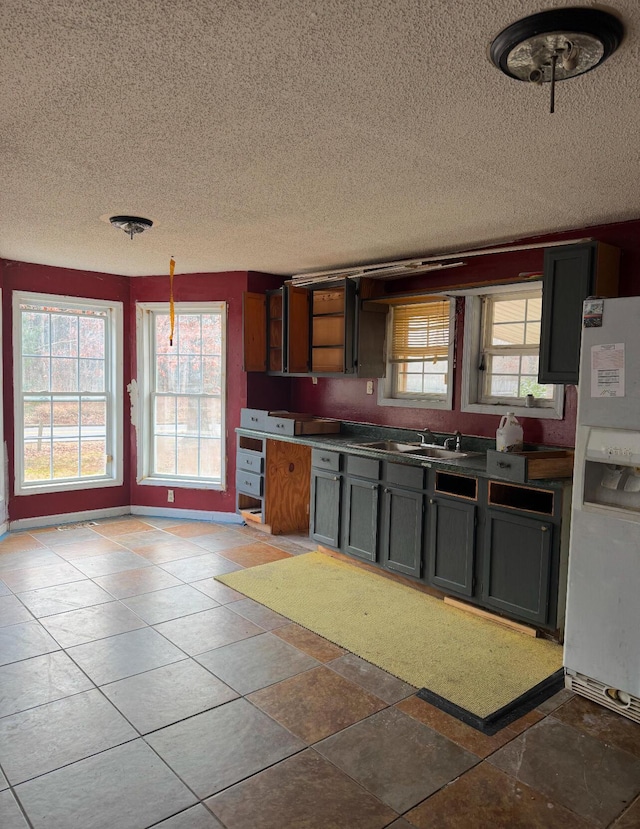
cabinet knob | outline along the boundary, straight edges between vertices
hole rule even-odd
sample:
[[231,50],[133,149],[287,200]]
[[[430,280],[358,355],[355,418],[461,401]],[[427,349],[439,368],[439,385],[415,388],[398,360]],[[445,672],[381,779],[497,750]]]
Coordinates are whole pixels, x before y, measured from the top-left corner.
[[253,465],[253,461],[249,459],[245,459],[247,460],[245,461],[247,465]]
[[542,532],[547,532],[549,528],[546,526],[542,526],[541,529]]
[[339,476],[333,476],[332,480],[337,482],[338,480],[339,482]]
[[433,505],[434,504],[436,503],[435,499],[429,499],[429,503]]
[[497,464],[499,468],[510,468],[512,464],[504,462],[501,461]]
[[325,463],[329,463],[330,459],[329,457],[321,457],[321,461]]

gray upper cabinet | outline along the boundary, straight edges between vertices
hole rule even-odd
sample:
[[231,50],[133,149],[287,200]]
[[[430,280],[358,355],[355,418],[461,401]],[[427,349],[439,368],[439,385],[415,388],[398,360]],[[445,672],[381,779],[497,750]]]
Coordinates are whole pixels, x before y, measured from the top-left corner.
[[616,296],[618,291],[618,272],[620,251],[612,246],[597,242],[587,242],[579,244],[547,248],[544,255],[542,316],[540,347],[539,382],[555,384],[577,384],[579,377],[579,357],[582,323],[582,309],[584,299],[591,295],[604,296]]

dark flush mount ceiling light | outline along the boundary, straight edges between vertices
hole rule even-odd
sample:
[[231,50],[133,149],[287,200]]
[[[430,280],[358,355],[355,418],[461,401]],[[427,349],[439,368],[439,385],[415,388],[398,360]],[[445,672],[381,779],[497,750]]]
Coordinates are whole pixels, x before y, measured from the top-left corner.
[[130,216],[114,216],[109,219],[112,226],[122,229],[125,232],[133,239],[134,235],[142,233],[153,225],[152,221],[146,218]]
[[507,27],[495,38],[490,47],[490,59],[499,69],[512,78],[538,84],[551,83],[551,103],[550,112],[554,112],[555,82],[573,77],[589,71],[603,62],[618,48],[624,33],[623,25],[614,15],[594,8],[569,7],[545,11],[529,16]]

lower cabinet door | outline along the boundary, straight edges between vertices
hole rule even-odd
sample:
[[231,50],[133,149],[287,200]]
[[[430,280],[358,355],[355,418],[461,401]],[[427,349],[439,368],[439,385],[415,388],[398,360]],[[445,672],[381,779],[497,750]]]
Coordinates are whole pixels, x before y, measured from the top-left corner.
[[343,552],[371,561],[377,561],[378,533],[378,513],[379,485],[370,481],[347,477],[346,481],[343,532]]
[[382,518],[381,555],[383,565],[388,569],[417,578],[421,577],[421,559],[423,512],[423,493],[392,487],[384,487],[382,495]]
[[427,525],[427,564],[428,582],[437,588],[467,596],[474,595],[474,573],[476,542],[476,505],[443,498],[430,499]]
[[484,547],[482,599],[485,604],[526,620],[542,624],[547,623],[549,603],[549,585],[553,532],[553,525],[547,521],[487,510]]
[[322,544],[338,550],[340,549],[340,514],[342,483],[342,476],[313,469],[311,479],[310,532],[310,537]]

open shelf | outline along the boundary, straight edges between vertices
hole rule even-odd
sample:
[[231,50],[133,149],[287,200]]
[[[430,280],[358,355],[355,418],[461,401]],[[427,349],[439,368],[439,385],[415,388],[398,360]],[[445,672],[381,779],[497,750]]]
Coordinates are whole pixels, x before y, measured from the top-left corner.
[[435,488],[436,492],[464,498],[471,500],[477,500],[477,479],[475,478],[452,473],[437,471]]
[[503,507],[526,512],[531,512],[548,515],[553,515],[554,503],[554,493],[551,491],[500,483],[493,481],[489,481],[489,505]]
[[281,291],[274,293],[268,294],[268,317],[269,321],[268,334],[268,371],[281,372],[285,370],[284,361],[284,350],[283,352],[284,336],[283,297]]
[[336,373],[345,371],[345,288],[318,289],[313,291],[312,304],[312,357],[311,362],[312,372],[323,373]]

